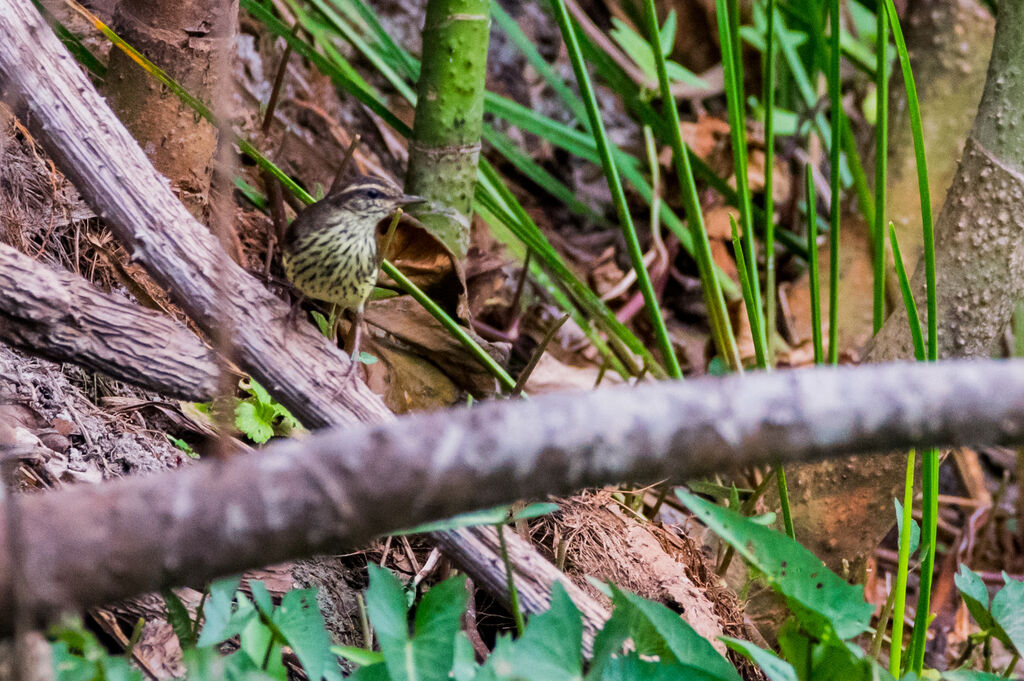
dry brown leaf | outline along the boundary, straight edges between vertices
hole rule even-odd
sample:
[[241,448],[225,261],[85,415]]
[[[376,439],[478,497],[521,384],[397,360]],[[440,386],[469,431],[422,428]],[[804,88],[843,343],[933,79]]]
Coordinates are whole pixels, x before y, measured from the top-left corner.
[[[856,356],[873,334],[872,288],[873,280],[871,246],[867,233],[867,226],[859,216],[845,215],[842,220],[838,302],[838,333],[840,354]],[[805,273],[793,283],[780,286],[783,317],[789,343],[797,347],[811,338],[809,272]],[[819,247],[821,310],[823,325],[823,343],[827,352],[828,330],[829,245],[825,244]]]
[[[368,305],[366,317],[372,342],[380,344],[379,334],[386,333],[393,337],[387,341],[395,348],[403,347],[409,352],[429,361],[432,365],[438,368],[459,387],[478,397],[490,395],[496,391],[496,382],[483,366],[423,308],[409,297],[404,296],[387,300],[373,302]],[[508,345],[487,342],[468,330],[478,343],[503,365],[507,359]]]
[[707,161],[718,146],[728,138],[730,130],[729,125],[726,121],[709,115],[701,115],[696,122],[680,122],[680,130],[684,141],[695,155],[701,159]]
[[[384,257],[397,267],[401,272],[452,315],[465,320],[469,316],[464,273],[459,262],[442,242],[431,234],[417,221],[405,215],[400,221],[390,242],[386,247]],[[398,288],[392,280],[382,273],[379,280],[382,286]],[[386,229],[389,221],[382,221],[381,226]]]
[[732,235],[730,216],[737,221],[737,225],[739,225],[740,217],[739,211],[731,206],[723,205],[715,205],[705,211],[704,216],[705,225],[710,239],[716,239],[731,243]]

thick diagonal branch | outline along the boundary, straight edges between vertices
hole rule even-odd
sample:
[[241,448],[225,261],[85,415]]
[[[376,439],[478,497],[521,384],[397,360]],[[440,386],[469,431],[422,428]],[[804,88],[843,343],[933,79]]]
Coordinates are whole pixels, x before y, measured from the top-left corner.
[[286,325],[289,309],[225,254],[214,236],[192,217],[172,193],[165,178],[159,175],[136,143],[29,2],[21,0],[0,0],[0,90],[18,115],[27,122],[38,140],[118,239],[204,331],[216,338],[220,326],[230,322],[237,361],[311,429],[333,424],[388,420],[392,414],[361,382],[345,380],[348,358],[308,324]]

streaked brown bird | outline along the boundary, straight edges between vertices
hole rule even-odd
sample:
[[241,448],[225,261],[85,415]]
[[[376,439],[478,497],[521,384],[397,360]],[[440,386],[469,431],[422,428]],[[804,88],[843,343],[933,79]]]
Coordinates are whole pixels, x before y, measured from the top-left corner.
[[282,260],[286,276],[303,295],[334,304],[339,317],[341,312],[348,310],[354,313],[354,327],[350,351],[353,358],[358,357],[362,318],[365,304],[376,284],[379,268],[377,237],[377,225],[401,207],[425,202],[423,198],[405,194],[398,186],[387,180],[368,176],[360,176],[344,188],[305,208],[287,228],[282,245]]

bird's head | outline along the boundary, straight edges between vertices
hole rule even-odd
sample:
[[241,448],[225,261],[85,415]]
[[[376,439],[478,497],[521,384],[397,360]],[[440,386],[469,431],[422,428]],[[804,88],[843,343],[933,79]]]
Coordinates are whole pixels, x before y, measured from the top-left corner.
[[390,215],[398,208],[426,202],[423,198],[405,193],[396,185],[387,180],[369,176],[360,176],[341,190],[327,198],[338,209],[352,212],[376,223]]

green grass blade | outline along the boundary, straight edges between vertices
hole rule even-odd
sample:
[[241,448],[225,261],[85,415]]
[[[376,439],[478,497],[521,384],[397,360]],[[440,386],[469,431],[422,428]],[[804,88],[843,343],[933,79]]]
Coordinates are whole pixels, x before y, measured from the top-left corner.
[[907,51],[906,45],[892,0],[886,0],[890,26],[893,32],[894,38],[907,92],[908,108],[914,145],[921,209],[926,277],[928,324],[928,335],[927,340],[928,358],[931,362],[937,359],[937,312],[934,232],[922,122],[916,86]]
[[[396,72],[378,50],[372,48],[363,38],[358,31],[325,0],[309,0],[310,4],[320,12],[331,26],[337,30],[342,36],[372,64],[379,74],[383,76],[409,103],[415,105],[416,100],[415,93],[402,76]],[[302,11],[300,5],[294,0],[288,0],[288,4],[297,14]]]
[[753,231],[752,205],[749,186],[745,124],[745,108],[742,91],[742,65],[737,62],[739,55],[734,49],[738,42],[738,26],[732,22],[736,0],[716,0],[716,11],[722,54],[727,103],[740,214],[742,224],[745,266],[748,273],[753,305],[748,307],[758,366],[766,366],[766,338]]
[[411,134],[411,129],[386,107],[374,94],[344,74],[337,68],[332,68],[331,62],[302,39],[292,33],[291,27],[285,25],[265,6],[256,0],[240,0],[240,8],[248,12],[265,25],[275,34],[282,38],[292,46],[293,50],[307,59],[339,87],[350,94],[381,118],[399,133],[407,137]]
[[[756,313],[752,311],[754,303],[752,288],[750,282],[750,278],[744,255],[743,245],[738,226],[731,213],[729,216],[731,231],[731,239],[736,262],[737,272],[749,321],[751,322]],[[755,348],[757,344],[755,339]]]
[[873,238],[873,326],[875,334],[879,331],[884,320],[885,300],[885,221],[887,169],[888,133],[888,57],[887,52],[889,36],[887,13],[883,8],[879,7],[876,14],[876,68],[875,72],[876,98],[876,154],[874,190],[875,194],[875,202]]
[[901,672],[901,660],[903,649],[903,632],[905,615],[911,538],[911,529],[913,524],[912,509],[914,494],[916,451],[910,450],[907,461],[901,530],[900,534],[896,580],[894,587],[894,595],[889,669],[893,677],[900,678]]
[[926,349],[917,306],[913,294],[908,276],[897,240],[895,229],[891,221],[888,228],[891,246],[893,253],[897,275],[904,303],[907,313],[916,360],[921,361],[926,361]]
[[525,35],[516,22],[504,9],[497,0],[492,0],[491,5],[492,15],[495,21],[524,56],[529,63],[562,100],[581,124],[589,130],[589,121],[585,106],[582,101],[544,59],[540,54],[531,40]]
[[[904,38],[893,1],[886,0],[885,4],[904,78],[918,177],[924,248],[927,308],[927,359],[934,362],[938,356],[937,333],[937,308],[934,230],[921,116],[915,83]],[[918,604],[912,642],[909,669],[920,675],[923,668],[926,636],[930,617],[930,604],[937,536],[938,490],[938,451],[933,449],[926,453],[922,467],[922,540],[923,556]]]
[[831,125],[830,184],[831,201],[830,210],[830,261],[829,284],[829,340],[828,355],[830,364],[838,364],[838,314],[839,256],[841,229],[841,189],[840,175],[842,122],[843,116],[840,71],[840,0],[831,0],[829,4],[830,32],[829,72],[828,81]]
[[[764,129],[765,133],[764,189],[765,215],[764,245],[765,253],[765,280],[766,334],[769,364],[774,365],[774,339],[776,335],[776,315],[777,307],[774,208],[774,168],[775,152],[774,145],[775,71],[776,41],[774,32],[775,0],[767,0],[766,15],[766,48],[762,55],[763,85],[762,99],[765,109]],[[780,469],[780,481],[784,482],[784,477]]]
[[669,375],[675,378],[682,378],[682,372],[668,333],[650,277],[643,262],[643,255],[626,200],[619,173],[611,150],[612,145],[605,132],[599,109],[574,29],[563,0],[551,0],[577,79],[577,83],[586,106],[594,136],[597,142],[602,164],[626,241],[629,254],[653,329]]
[[681,184],[682,196],[693,244],[693,249],[708,308],[709,320],[718,351],[734,371],[740,371],[742,367],[722,289],[716,276],[714,262],[690,160],[690,153],[681,136],[679,116],[674,97],[671,92],[666,63],[664,58],[654,0],[645,0],[645,13],[648,38],[653,48],[661,95],[667,118],[667,127],[677,176]]
[[817,239],[817,223],[816,196],[814,187],[812,167],[808,164],[805,168],[805,181],[807,225],[807,243],[809,270],[809,285],[811,305],[812,342],[815,364],[822,364],[824,360],[821,307],[820,302],[820,284]]
[[531,180],[541,189],[560,201],[573,212],[595,223],[611,227],[609,222],[595,210],[578,199],[573,191],[539,165],[530,157],[519,149],[507,136],[489,125],[484,125],[483,138],[521,173]]
[[465,348],[494,376],[498,379],[504,389],[511,391],[516,386],[516,382],[469,334],[467,330],[450,316],[443,309],[393,265],[385,260],[382,264],[382,270],[442,324],[449,333],[462,343]]
[[510,215],[505,222],[515,233],[548,268],[551,272],[567,289],[575,300],[609,332],[611,340],[615,338],[620,341],[632,352],[640,355],[655,377],[663,377],[665,373],[641,341],[621,323],[603,301],[571,272],[561,257],[553,248],[530,217],[504,184],[497,172],[486,159],[480,159],[480,182],[477,191],[478,200],[484,192],[489,190],[494,196],[492,210],[502,211]]

